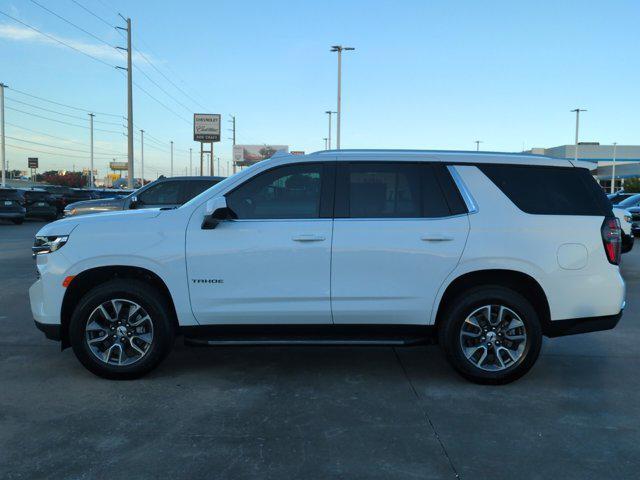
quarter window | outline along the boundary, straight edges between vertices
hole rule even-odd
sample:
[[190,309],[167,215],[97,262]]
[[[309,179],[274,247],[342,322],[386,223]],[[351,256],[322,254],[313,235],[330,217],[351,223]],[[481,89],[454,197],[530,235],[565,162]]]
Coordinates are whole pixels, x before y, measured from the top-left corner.
[[149,187],[143,192],[138,195],[138,200],[141,204],[152,205],[175,205],[180,203],[181,182],[177,181],[165,181]]
[[299,164],[279,167],[257,175],[226,195],[227,205],[236,214],[238,219],[297,219],[320,218],[321,193],[323,180],[323,166],[319,164]]

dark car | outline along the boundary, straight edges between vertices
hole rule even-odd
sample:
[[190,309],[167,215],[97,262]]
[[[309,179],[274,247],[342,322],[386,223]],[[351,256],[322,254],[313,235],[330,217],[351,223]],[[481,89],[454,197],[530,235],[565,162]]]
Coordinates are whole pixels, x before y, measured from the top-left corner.
[[54,185],[45,185],[38,187],[50,193],[52,202],[56,207],[59,216],[63,213],[64,209],[68,202],[67,198],[73,194],[73,189],[69,187],[60,186]]
[[634,236],[640,236],[640,194],[634,194],[616,205],[617,207],[626,209],[631,214],[632,218],[632,232]]
[[617,205],[621,202],[630,197],[635,195],[634,193],[616,192],[618,193],[608,194],[607,196],[613,205]]
[[22,224],[24,220],[26,212],[25,204],[25,200],[20,190],[12,188],[0,188],[0,219],[4,219],[9,220],[16,224]]
[[40,218],[48,220],[55,220],[58,216],[58,211],[53,198],[51,194],[45,190],[33,188],[28,190],[23,190],[23,194],[25,201],[26,213],[26,217],[33,218]]
[[64,215],[68,216],[90,214],[118,210],[150,208],[168,208],[180,206],[225,178],[223,177],[199,177],[175,177],[159,179],[142,187],[123,198],[118,198],[82,201],[67,205],[64,210]]

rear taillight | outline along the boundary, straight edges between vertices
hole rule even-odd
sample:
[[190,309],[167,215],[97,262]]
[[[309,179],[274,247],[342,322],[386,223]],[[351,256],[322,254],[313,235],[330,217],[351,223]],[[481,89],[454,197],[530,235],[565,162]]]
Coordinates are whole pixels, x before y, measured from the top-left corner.
[[621,251],[621,237],[622,233],[619,221],[616,217],[606,217],[603,222],[601,229],[602,238],[605,251],[608,261],[612,264],[617,265],[620,263]]

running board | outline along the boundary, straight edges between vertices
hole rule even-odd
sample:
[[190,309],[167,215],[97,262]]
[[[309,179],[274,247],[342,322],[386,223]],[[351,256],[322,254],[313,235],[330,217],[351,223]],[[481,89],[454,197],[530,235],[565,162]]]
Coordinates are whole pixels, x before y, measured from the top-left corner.
[[404,346],[434,343],[435,339],[432,328],[424,326],[400,325],[333,325],[227,325],[183,327],[179,330],[184,336],[185,345],[193,346]]

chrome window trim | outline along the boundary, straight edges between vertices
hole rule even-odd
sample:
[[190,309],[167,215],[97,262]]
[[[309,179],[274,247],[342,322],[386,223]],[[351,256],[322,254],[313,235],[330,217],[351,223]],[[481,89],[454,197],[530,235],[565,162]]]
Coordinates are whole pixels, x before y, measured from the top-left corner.
[[456,167],[453,165],[447,165],[447,168],[453,179],[466,205],[469,214],[477,213],[479,210],[476,202],[468,188],[459,174]]

